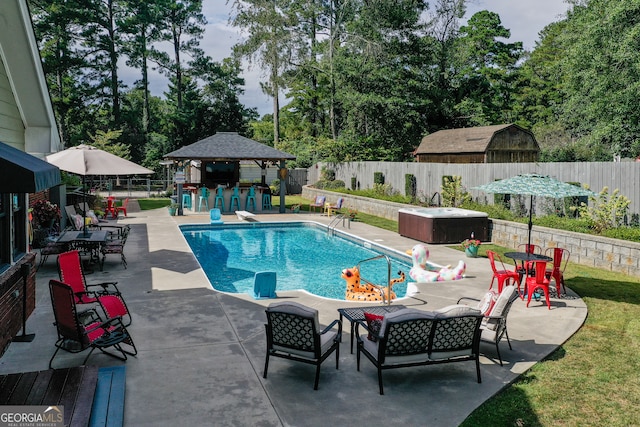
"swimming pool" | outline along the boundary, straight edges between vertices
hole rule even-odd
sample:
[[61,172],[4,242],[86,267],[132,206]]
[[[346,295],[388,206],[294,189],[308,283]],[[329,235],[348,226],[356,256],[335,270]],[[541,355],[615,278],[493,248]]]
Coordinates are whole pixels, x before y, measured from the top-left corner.
[[[309,222],[280,222],[276,223],[245,223],[218,225],[181,225],[180,229],[214,289],[231,293],[252,293],[255,273],[261,271],[275,271],[277,275],[277,291],[292,290],[304,290],[321,297],[345,300],[345,282],[341,277],[341,270],[357,265],[361,261],[382,254],[389,256],[392,262],[392,279],[401,269],[407,276],[410,269],[410,259],[395,251],[341,232],[328,233],[325,227]],[[361,277],[377,284],[386,284],[388,269],[387,261],[383,258],[361,264]],[[393,286],[398,298],[406,295],[406,282]]]

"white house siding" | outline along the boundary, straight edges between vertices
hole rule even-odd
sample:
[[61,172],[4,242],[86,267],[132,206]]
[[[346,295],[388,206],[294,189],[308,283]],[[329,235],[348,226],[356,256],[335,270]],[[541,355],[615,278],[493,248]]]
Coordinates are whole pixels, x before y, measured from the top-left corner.
[[11,86],[7,74],[4,63],[0,55],[0,141],[1,141],[23,151],[25,150],[25,131]]

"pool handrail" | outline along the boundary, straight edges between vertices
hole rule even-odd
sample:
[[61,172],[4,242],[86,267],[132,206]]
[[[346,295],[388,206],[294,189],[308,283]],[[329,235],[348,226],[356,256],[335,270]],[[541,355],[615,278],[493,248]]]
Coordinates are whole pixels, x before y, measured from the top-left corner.
[[[360,266],[363,263],[376,260],[378,259],[385,258],[387,262],[388,275],[387,282],[387,297],[388,295],[387,302],[388,307],[391,303],[391,261],[389,257],[385,254],[381,254],[374,257],[359,261],[357,265],[358,270],[361,271]],[[360,280],[364,283],[369,284],[376,287],[380,287],[381,286],[367,280],[361,276]],[[383,305],[385,301],[384,293],[382,296]]]
[[[344,228],[344,222],[346,218],[347,220],[347,216],[343,214],[337,214],[332,221],[328,224],[327,229],[329,233],[330,234],[337,226],[339,221],[342,220],[342,224]],[[348,228],[350,228],[350,219],[348,222]]]

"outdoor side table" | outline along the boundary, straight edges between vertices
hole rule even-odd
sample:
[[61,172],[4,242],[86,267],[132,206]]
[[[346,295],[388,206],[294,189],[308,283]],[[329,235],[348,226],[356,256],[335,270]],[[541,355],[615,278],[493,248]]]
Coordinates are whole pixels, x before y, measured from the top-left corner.
[[406,308],[404,305],[391,305],[387,306],[365,306],[345,308],[339,308],[338,310],[341,322],[344,316],[350,323],[350,350],[353,355],[353,347],[355,323],[359,321],[365,320],[364,314],[365,312],[373,314],[382,315],[400,310]]

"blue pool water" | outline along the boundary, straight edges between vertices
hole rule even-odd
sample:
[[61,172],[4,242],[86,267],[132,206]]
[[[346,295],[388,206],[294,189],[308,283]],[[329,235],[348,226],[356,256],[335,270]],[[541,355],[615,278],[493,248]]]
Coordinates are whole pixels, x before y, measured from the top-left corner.
[[[360,261],[380,255],[384,251],[392,260],[391,277],[396,278],[400,269],[408,276],[410,266],[408,257],[403,259],[394,252],[351,236],[339,237],[339,233],[331,235],[322,227],[309,223],[293,222],[289,223],[271,223],[231,224],[222,226],[182,225],[181,230],[214,289],[232,293],[253,293],[254,273],[261,271],[275,271],[277,275],[276,291],[301,289],[322,297],[344,300],[346,283],[341,277],[341,270],[357,265]],[[388,271],[387,261],[383,258],[361,264],[361,277],[379,285],[386,284]],[[398,297],[404,296],[406,292],[406,282],[393,286]]]

